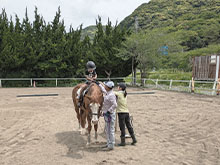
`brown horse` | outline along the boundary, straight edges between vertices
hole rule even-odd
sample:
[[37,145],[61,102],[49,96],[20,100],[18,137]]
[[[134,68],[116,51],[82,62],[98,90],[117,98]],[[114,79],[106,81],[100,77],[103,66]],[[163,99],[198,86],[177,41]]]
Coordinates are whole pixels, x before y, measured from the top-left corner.
[[87,119],[88,125],[88,129],[87,127],[88,135],[88,139],[87,144],[90,144],[91,140],[91,136],[90,134],[92,127],[92,123],[94,124],[95,134],[95,140],[97,141],[98,134],[97,133],[98,125],[98,121],[101,114],[101,110],[103,102],[103,96],[102,92],[100,88],[97,84],[93,83],[92,82],[89,86],[88,92],[84,95],[82,106],[81,104],[80,109],[78,106],[78,102],[77,95],[79,88],[85,88],[86,84],[79,84],[73,89],[72,93],[72,97],[76,113],[77,113],[77,118],[79,123],[79,127],[80,131],[82,126],[83,129],[85,129],[86,121]]

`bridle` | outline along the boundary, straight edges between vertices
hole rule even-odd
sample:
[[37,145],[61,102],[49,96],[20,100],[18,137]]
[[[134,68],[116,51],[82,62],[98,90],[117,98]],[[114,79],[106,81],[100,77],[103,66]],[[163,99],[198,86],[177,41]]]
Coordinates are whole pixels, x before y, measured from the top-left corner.
[[91,108],[89,107],[90,110],[89,115],[90,119],[92,119],[92,116],[97,116],[99,119],[100,112],[99,114],[100,110],[99,108],[97,113],[92,112]]
[[[89,114],[90,119],[92,119],[92,116],[98,116],[99,118],[99,113],[100,115],[99,110],[100,110],[99,108],[98,113],[93,113],[90,107],[89,108],[90,111]],[[85,103],[84,105],[83,103],[83,108],[80,110],[86,111]],[[90,103],[89,102],[89,104],[90,104]]]
[[92,118],[92,116],[98,116],[100,114],[98,113],[94,113],[90,112],[89,115],[90,118]]

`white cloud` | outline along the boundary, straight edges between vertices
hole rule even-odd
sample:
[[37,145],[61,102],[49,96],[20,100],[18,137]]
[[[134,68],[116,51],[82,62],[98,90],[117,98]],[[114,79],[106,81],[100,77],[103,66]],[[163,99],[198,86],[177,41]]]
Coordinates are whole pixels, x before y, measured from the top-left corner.
[[106,24],[108,18],[115,24],[116,21],[120,22],[127,16],[131,14],[135,9],[143,3],[146,3],[150,0],[0,0],[0,8],[5,8],[7,14],[13,16],[13,18],[16,13],[20,18],[24,18],[26,6],[28,9],[28,15],[31,21],[35,20],[34,19],[34,13],[35,5],[38,9],[38,14],[39,12],[48,23],[52,21],[59,6],[60,6],[61,10],[61,15],[65,22],[65,24],[68,28],[72,24],[73,27],[76,28],[81,24],[85,27],[90,25],[94,25],[98,15],[102,17],[103,24]]

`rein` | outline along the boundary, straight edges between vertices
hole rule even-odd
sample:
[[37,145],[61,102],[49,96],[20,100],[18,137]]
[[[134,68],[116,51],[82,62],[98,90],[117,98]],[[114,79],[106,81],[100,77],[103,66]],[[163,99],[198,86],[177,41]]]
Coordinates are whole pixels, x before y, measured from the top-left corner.
[[90,115],[98,115],[98,113],[90,113]]
[[100,115],[98,114],[100,113],[94,113],[90,112],[89,115],[91,119],[93,115],[96,116]]

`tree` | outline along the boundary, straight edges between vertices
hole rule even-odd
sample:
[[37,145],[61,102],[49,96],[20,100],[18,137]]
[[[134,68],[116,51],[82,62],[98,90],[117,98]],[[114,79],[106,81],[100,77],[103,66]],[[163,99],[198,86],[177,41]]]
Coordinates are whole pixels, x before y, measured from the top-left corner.
[[101,22],[101,18],[99,17],[97,21],[97,31],[93,41],[92,48],[92,52],[93,56],[89,60],[94,60],[97,65],[97,71],[101,77],[105,77],[106,74],[108,76],[106,77],[115,76],[127,76],[130,72],[128,69],[129,66],[126,59],[124,62],[120,57],[117,56],[118,50],[121,46],[122,45],[122,41],[124,41],[127,34],[125,30],[120,28],[117,24],[114,27],[109,19],[104,31],[103,26]]
[[99,77],[106,77],[105,71],[109,73],[113,76],[125,76],[129,74],[127,67],[131,67],[130,66],[128,61],[123,61],[118,57],[116,55],[118,50],[117,49],[121,47],[121,44],[127,34],[125,30],[120,29],[117,24],[114,27],[109,20],[106,28],[103,28],[100,17],[97,23],[97,30],[94,41],[91,41],[87,35],[82,41],[81,33],[82,27],[81,25],[79,29],[75,30],[71,27],[68,33],[65,29],[64,20],[61,20],[61,12],[59,7],[54,19],[51,23],[46,23],[36,7],[34,12],[35,18],[33,22],[30,22],[27,13],[27,8],[26,10],[25,17],[21,22],[16,14],[14,23],[12,19],[9,21],[4,9],[0,15],[0,77],[70,77],[83,76],[84,69],[85,65],[88,60],[93,60],[97,63]]
[[147,71],[154,69],[152,68],[157,68],[162,67],[163,62],[165,58],[161,56],[160,48],[165,44],[167,45],[169,49],[169,53],[177,52],[182,50],[177,41],[178,40],[175,41],[173,36],[165,33],[165,32],[158,30],[154,31],[143,31],[136,34],[133,34],[127,38],[123,45],[118,54],[118,56],[124,59],[134,58],[135,57],[137,64],[138,62],[138,67],[140,70],[141,75],[141,79],[147,78],[146,77]]

